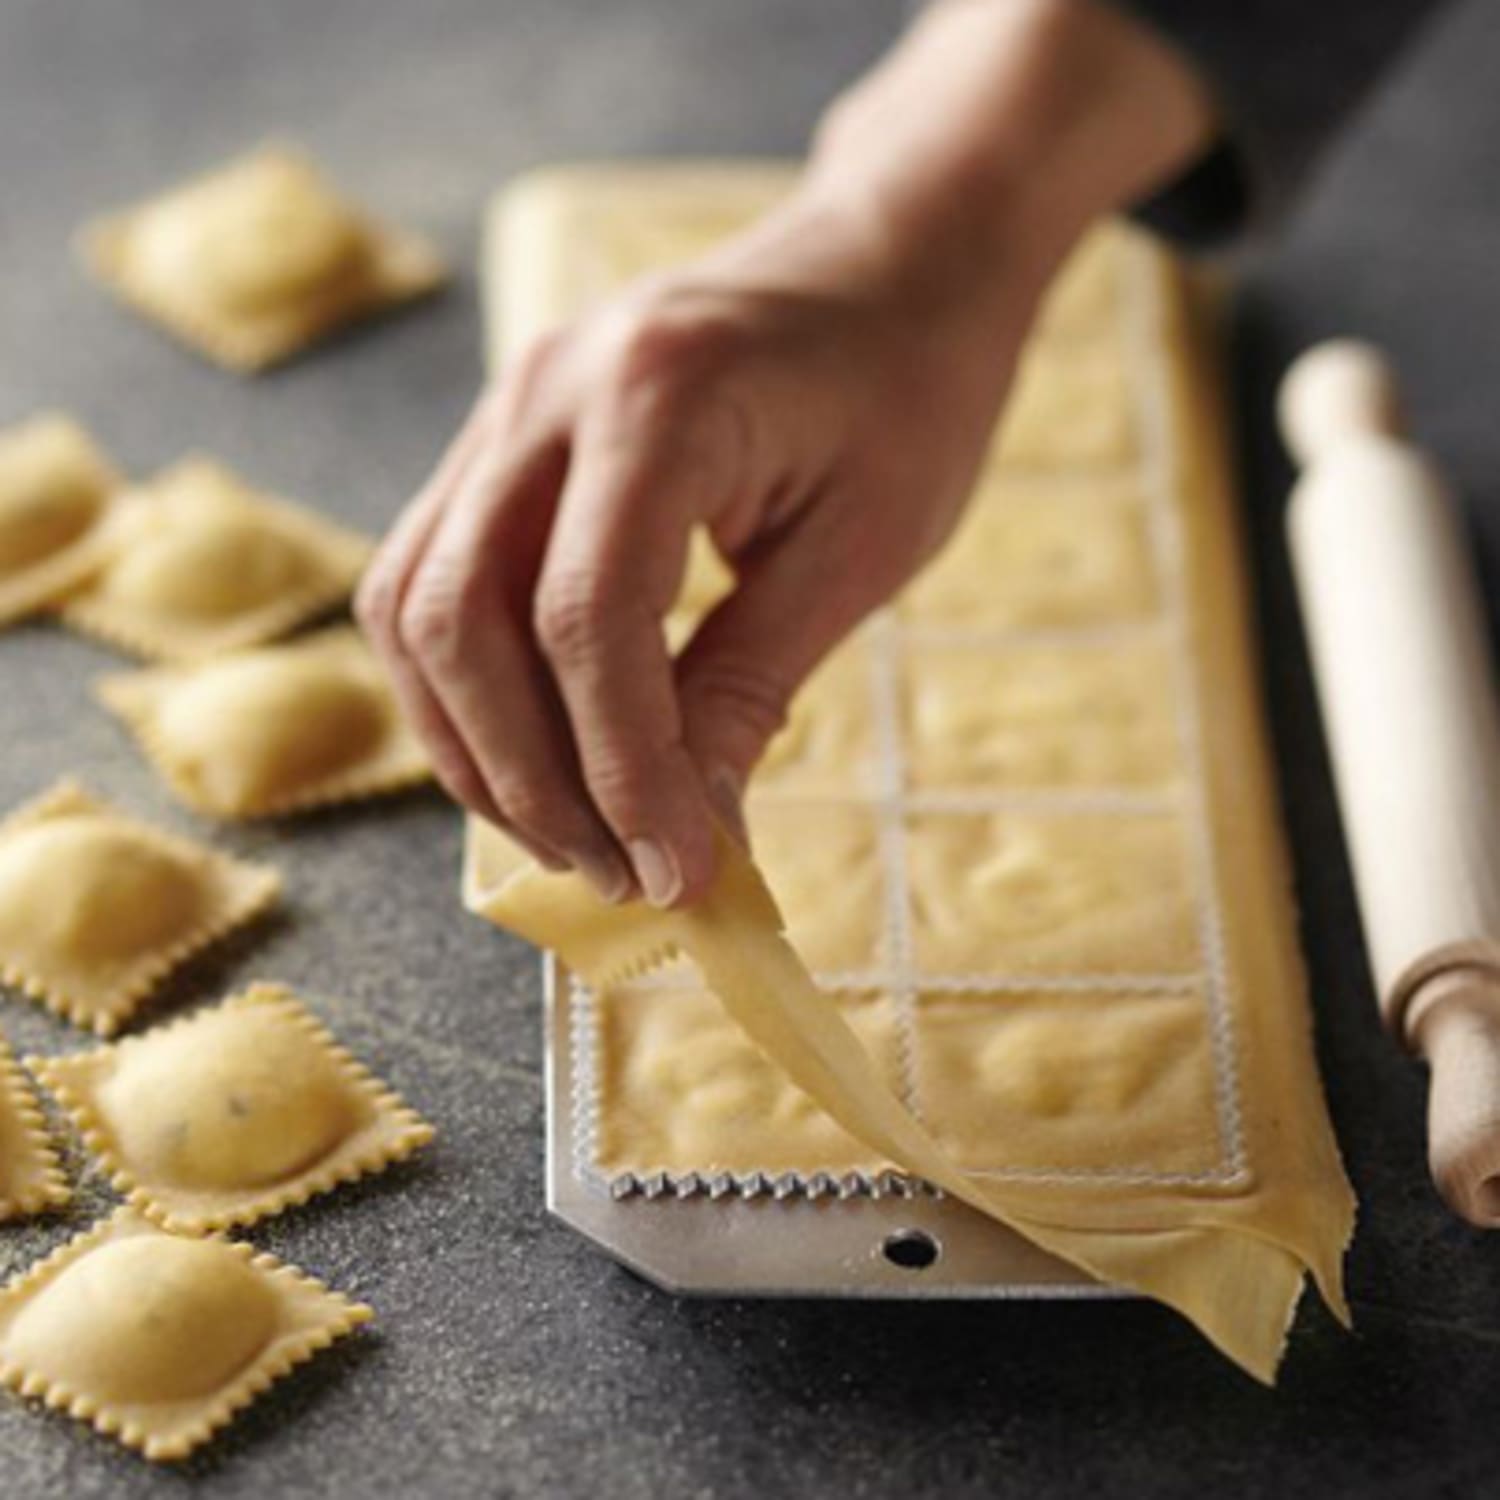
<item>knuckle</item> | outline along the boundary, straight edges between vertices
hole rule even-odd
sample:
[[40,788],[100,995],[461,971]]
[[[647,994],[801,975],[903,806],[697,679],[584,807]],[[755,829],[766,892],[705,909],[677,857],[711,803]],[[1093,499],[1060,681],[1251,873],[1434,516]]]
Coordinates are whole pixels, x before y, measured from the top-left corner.
[[428,757],[437,780],[451,798],[463,806],[481,812],[486,810],[490,800],[486,788],[466,757],[445,743],[428,745]]
[[494,801],[503,816],[519,830],[533,838],[540,837],[550,843],[555,842],[551,836],[559,826],[565,826],[567,811],[566,799],[553,787],[533,776],[512,773],[495,780],[492,790]]
[[553,330],[533,337],[508,365],[490,392],[496,410],[503,412],[518,412],[526,409],[535,399],[555,361],[563,342],[563,333]]
[[591,571],[573,570],[544,580],[536,595],[533,624],[544,652],[554,662],[567,663],[590,658],[596,654],[605,634],[610,611],[607,592],[599,576]]
[[367,634],[384,639],[389,633],[389,627],[394,608],[394,589],[385,569],[373,566],[365,574],[358,586],[353,603],[355,617]]
[[459,613],[454,601],[428,591],[418,591],[401,608],[397,629],[400,642],[408,652],[434,669],[445,669],[454,665],[460,657],[463,635]]
[[675,299],[663,297],[648,301],[625,317],[616,330],[611,374],[619,384],[629,389],[671,396],[697,386],[717,368],[730,351],[733,331],[726,320],[703,310],[674,305]]
[[597,747],[586,768],[586,780],[590,791],[601,807],[608,809],[612,821],[627,828],[645,826],[652,821],[649,814],[658,801],[661,785],[660,768],[653,757],[645,761],[623,745]]
[[746,661],[723,661],[716,664],[693,684],[692,693],[700,713],[720,721],[727,721],[738,731],[763,743],[775,735],[785,724],[792,689],[780,676],[762,667]]
[[555,356],[563,338],[558,330],[552,330],[532,336],[520,350],[510,368],[510,377],[523,383],[540,377]]

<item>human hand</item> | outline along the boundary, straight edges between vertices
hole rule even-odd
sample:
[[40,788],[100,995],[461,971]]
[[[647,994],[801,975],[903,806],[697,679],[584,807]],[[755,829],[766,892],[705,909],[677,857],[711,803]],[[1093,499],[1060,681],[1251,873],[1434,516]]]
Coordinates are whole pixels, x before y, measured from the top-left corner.
[[[553,867],[578,867],[606,897],[689,903],[712,878],[714,817],[734,821],[745,780],[803,678],[839,639],[911,576],[949,535],[978,464],[1034,305],[1050,271],[1117,179],[1141,175],[1142,142],[1129,172],[1103,173],[1094,132],[1073,125],[1045,137],[1060,154],[1056,177],[1027,175],[973,145],[993,107],[983,89],[1035,94],[1071,28],[1128,25],[1077,0],[994,5],[950,4],[914,62],[890,64],[831,115],[803,186],[762,223],[693,266],[649,279],[530,348],[484,393],[436,473],[399,521],[361,587],[357,609],[448,791]],[[662,636],[696,527],[706,528],[737,579],[674,661]],[[957,144],[918,109],[936,80],[973,115]],[[1014,110],[999,121],[1002,142],[1022,129]],[[1069,116],[1046,91],[1028,106]],[[981,38],[997,52],[977,67]]]

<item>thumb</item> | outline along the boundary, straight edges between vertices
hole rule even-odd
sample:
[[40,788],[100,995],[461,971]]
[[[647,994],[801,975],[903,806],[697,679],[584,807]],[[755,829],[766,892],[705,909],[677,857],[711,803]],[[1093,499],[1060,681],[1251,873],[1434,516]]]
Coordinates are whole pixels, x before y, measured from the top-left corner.
[[829,586],[837,574],[814,539],[794,530],[738,558],[738,586],[700,625],[676,663],[684,743],[698,768],[720,814],[734,831],[744,835],[740,802],[751,771],[784,721],[791,699],[813,669],[865,612],[847,601],[845,589]]

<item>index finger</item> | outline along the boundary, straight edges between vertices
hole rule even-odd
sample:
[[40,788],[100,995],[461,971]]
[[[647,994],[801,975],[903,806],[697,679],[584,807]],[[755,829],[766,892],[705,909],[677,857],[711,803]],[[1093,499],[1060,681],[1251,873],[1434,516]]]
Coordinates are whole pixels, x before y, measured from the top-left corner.
[[650,404],[621,401],[591,411],[576,428],[572,461],[551,533],[536,595],[535,629],[566,706],[587,788],[605,821],[628,853],[641,888],[655,905],[674,905],[702,893],[713,873],[713,816],[699,770],[686,747],[673,667],[661,622],[676,597],[692,528],[734,484],[733,453],[695,422],[673,421]]

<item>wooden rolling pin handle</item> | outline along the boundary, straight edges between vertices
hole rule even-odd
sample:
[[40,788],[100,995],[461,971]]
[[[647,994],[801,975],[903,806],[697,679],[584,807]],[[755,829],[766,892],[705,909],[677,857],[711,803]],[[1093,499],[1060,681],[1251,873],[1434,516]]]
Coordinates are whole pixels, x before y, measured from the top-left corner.
[[1500,715],[1483,609],[1456,507],[1435,467],[1402,437],[1397,385],[1385,359],[1368,346],[1342,342],[1313,349],[1294,365],[1281,387],[1280,418],[1287,444],[1306,466],[1287,511],[1291,550],[1370,955],[1383,1015],[1398,1036],[1427,1055],[1434,1069],[1429,1149],[1435,1174],[1455,1207],[1475,1223],[1496,1223],[1493,1182],[1500,1167]]
[[1278,418],[1284,442],[1299,466],[1306,468],[1347,440],[1373,437],[1405,439],[1407,426],[1397,383],[1389,362],[1374,347],[1355,340],[1331,340],[1306,351],[1289,369],[1278,392]]
[[1431,1072],[1428,1114],[1429,1162],[1432,1176],[1444,1198],[1457,1213],[1481,1228],[1500,1227],[1500,987],[1494,974],[1456,967],[1421,988],[1407,1009],[1407,1028],[1413,1044],[1427,1058]]

